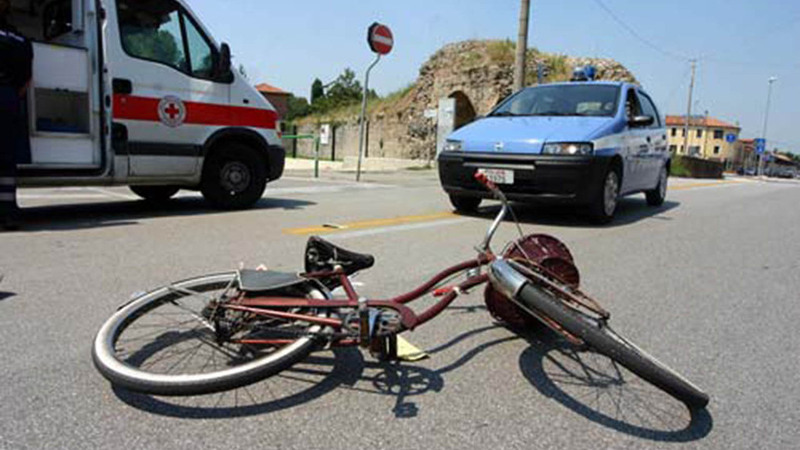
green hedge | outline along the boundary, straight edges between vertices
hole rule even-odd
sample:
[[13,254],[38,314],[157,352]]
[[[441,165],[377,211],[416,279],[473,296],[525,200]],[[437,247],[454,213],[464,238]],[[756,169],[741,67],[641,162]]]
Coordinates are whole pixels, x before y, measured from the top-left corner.
[[711,161],[698,158],[677,155],[673,155],[671,163],[671,175],[676,177],[697,178],[704,178],[719,179],[723,178],[724,164],[720,162]]

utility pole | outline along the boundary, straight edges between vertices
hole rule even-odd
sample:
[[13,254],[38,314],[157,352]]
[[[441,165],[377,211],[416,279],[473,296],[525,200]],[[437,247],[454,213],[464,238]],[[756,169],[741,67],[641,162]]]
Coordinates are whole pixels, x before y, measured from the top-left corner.
[[689,155],[689,133],[690,121],[692,110],[693,91],[695,82],[696,66],[697,60],[693,59],[691,61],[691,81],[689,90],[689,94],[687,110],[687,114],[685,123],[684,136],[684,150],[686,155]]
[[[770,77],[768,81],[768,91],[767,102],[763,128],[762,137],[766,142],[767,136],[768,120],[770,107],[771,103],[771,98],[772,86],[775,81],[777,81],[777,77]],[[764,159],[765,155],[761,154],[759,157],[759,162],[758,175],[763,177],[764,171]],[[765,152],[766,154],[766,147]]]
[[521,0],[521,7],[519,21],[519,27],[518,38],[516,48],[516,54],[514,76],[514,84],[513,91],[517,92],[521,90],[525,87],[525,74],[529,24],[530,4],[530,0]]

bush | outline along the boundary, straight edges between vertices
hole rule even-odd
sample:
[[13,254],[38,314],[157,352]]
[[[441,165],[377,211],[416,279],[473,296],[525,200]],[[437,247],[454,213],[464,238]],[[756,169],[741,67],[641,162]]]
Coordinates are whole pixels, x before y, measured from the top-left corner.
[[508,39],[500,41],[492,41],[488,42],[486,49],[487,54],[491,63],[498,64],[512,64],[515,60],[515,54],[516,44],[512,41]]

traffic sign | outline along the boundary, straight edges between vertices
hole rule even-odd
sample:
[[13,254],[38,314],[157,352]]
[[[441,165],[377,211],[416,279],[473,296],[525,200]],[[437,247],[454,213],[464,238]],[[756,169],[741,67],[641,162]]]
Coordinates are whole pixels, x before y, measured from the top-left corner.
[[393,34],[388,26],[376,22],[372,25],[370,27],[368,31],[368,42],[372,51],[381,55],[387,55],[392,51],[394,44]]
[[766,139],[755,139],[756,153],[759,154],[763,154],[766,150]]
[[728,143],[732,143],[736,142],[737,138],[736,134],[730,133],[726,135],[726,140]]

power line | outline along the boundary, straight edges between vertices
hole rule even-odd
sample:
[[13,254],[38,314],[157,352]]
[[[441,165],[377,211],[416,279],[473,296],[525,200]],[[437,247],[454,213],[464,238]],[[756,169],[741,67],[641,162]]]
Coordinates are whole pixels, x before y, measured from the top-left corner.
[[682,60],[688,60],[689,58],[662,48],[644,37],[615,14],[610,8],[605,5],[602,0],[594,0],[595,3],[602,9],[616,22],[633,36],[645,45],[669,57]]
[[793,64],[786,64],[766,63],[762,61],[741,61],[725,59],[721,58],[704,56],[700,58],[703,62],[721,64],[745,67],[753,67],[788,70],[800,69],[800,62]]
[[[691,58],[671,51],[659,46],[652,41],[644,37],[624,21],[601,0],[594,0],[595,3],[602,9],[619,25],[643,44],[666,56],[676,59],[683,60],[690,60]],[[750,67],[754,66],[766,68],[779,69],[800,69],[800,62],[793,64],[767,63],[760,61],[743,61],[733,60],[711,56],[704,56],[698,59],[707,62],[721,64]],[[773,28],[772,31],[791,25],[799,20],[800,17],[796,17],[791,20],[786,22],[778,27]]]

